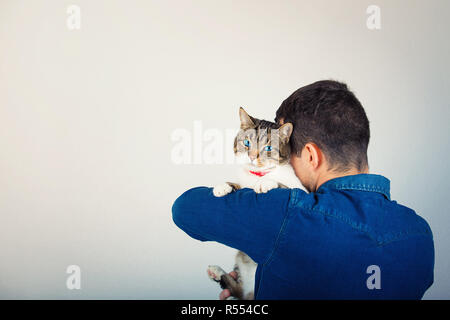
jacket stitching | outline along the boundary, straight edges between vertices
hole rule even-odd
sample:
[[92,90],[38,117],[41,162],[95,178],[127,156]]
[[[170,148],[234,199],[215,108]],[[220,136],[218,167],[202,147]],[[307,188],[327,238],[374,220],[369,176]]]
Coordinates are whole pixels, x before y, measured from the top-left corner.
[[329,186],[333,186],[335,189],[346,190],[354,190],[365,191],[382,193],[386,198],[390,199],[390,194],[386,188],[380,187],[373,185],[367,185],[369,186],[363,185],[333,185],[335,184]]

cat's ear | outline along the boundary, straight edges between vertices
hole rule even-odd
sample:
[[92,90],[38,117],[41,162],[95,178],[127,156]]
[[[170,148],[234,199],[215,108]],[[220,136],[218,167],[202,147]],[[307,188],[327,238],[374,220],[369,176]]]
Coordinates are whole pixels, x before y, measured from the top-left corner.
[[241,125],[241,129],[245,129],[254,128],[255,126],[255,124],[253,120],[242,107],[240,107],[239,112],[240,119]]
[[288,141],[293,131],[293,125],[290,123],[285,123],[277,130],[279,130],[279,134],[282,141]]

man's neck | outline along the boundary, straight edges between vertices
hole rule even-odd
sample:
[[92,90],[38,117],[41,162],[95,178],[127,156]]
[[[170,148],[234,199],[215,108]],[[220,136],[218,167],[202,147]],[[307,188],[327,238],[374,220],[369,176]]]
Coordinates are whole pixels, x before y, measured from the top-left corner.
[[318,178],[316,183],[316,187],[314,189],[315,191],[324,183],[332,179],[351,175],[361,174],[365,173],[369,173],[368,167],[363,170],[359,170],[355,168],[346,171],[340,172],[328,171],[324,171],[322,175],[321,173]]

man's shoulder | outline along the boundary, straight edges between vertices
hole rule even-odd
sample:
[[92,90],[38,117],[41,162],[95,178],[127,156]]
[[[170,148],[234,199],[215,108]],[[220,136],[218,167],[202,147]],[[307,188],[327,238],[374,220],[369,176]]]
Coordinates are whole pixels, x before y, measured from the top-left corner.
[[307,193],[299,189],[293,189],[290,200],[289,206],[300,209],[298,214],[326,216],[328,223],[345,224],[356,230],[367,234],[376,241],[378,245],[383,245],[393,241],[398,241],[407,239],[411,237],[419,236],[432,237],[431,229],[428,223],[412,209],[394,201],[373,193],[355,190],[333,190],[332,192],[318,193]]
[[380,239],[380,244],[387,244],[396,241],[405,240],[414,237],[434,238],[430,227],[427,221],[414,210],[406,205],[401,204],[394,200],[390,201],[386,202],[384,212],[384,218],[389,226],[390,232],[386,232]]

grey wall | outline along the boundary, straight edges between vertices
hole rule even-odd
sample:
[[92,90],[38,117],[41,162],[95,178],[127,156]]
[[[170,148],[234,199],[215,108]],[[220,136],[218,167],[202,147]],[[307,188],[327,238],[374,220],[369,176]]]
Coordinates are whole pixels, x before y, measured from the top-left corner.
[[[450,292],[450,215],[448,193],[450,185],[449,154],[449,44],[447,35],[450,3],[446,1],[215,1],[110,1],[103,0],[38,1],[0,0],[0,298],[217,298],[218,287],[207,279],[205,269],[209,263],[232,267],[233,250],[214,243],[201,243],[189,238],[172,224],[170,211],[173,200],[188,187],[220,183],[234,172],[231,165],[176,165],[171,161],[172,133],[181,127],[192,131],[194,120],[201,120],[204,128],[224,129],[238,126],[237,110],[242,104],[255,115],[271,119],[282,100],[298,87],[320,79],[331,78],[347,82],[365,106],[371,123],[372,137],[369,150],[371,172],[382,174],[391,179],[393,199],[414,209],[429,222],[434,233],[436,250],[435,284],[424,297],[430,299],[450,299]],[[66,266],[79,265],[82,271],[82,290],[66,289]],[[68,30],[66,9],[71,3],[81,7],[81,30]],[[381,7],[381,30],[368,30],[366,9],[371,3]]]

